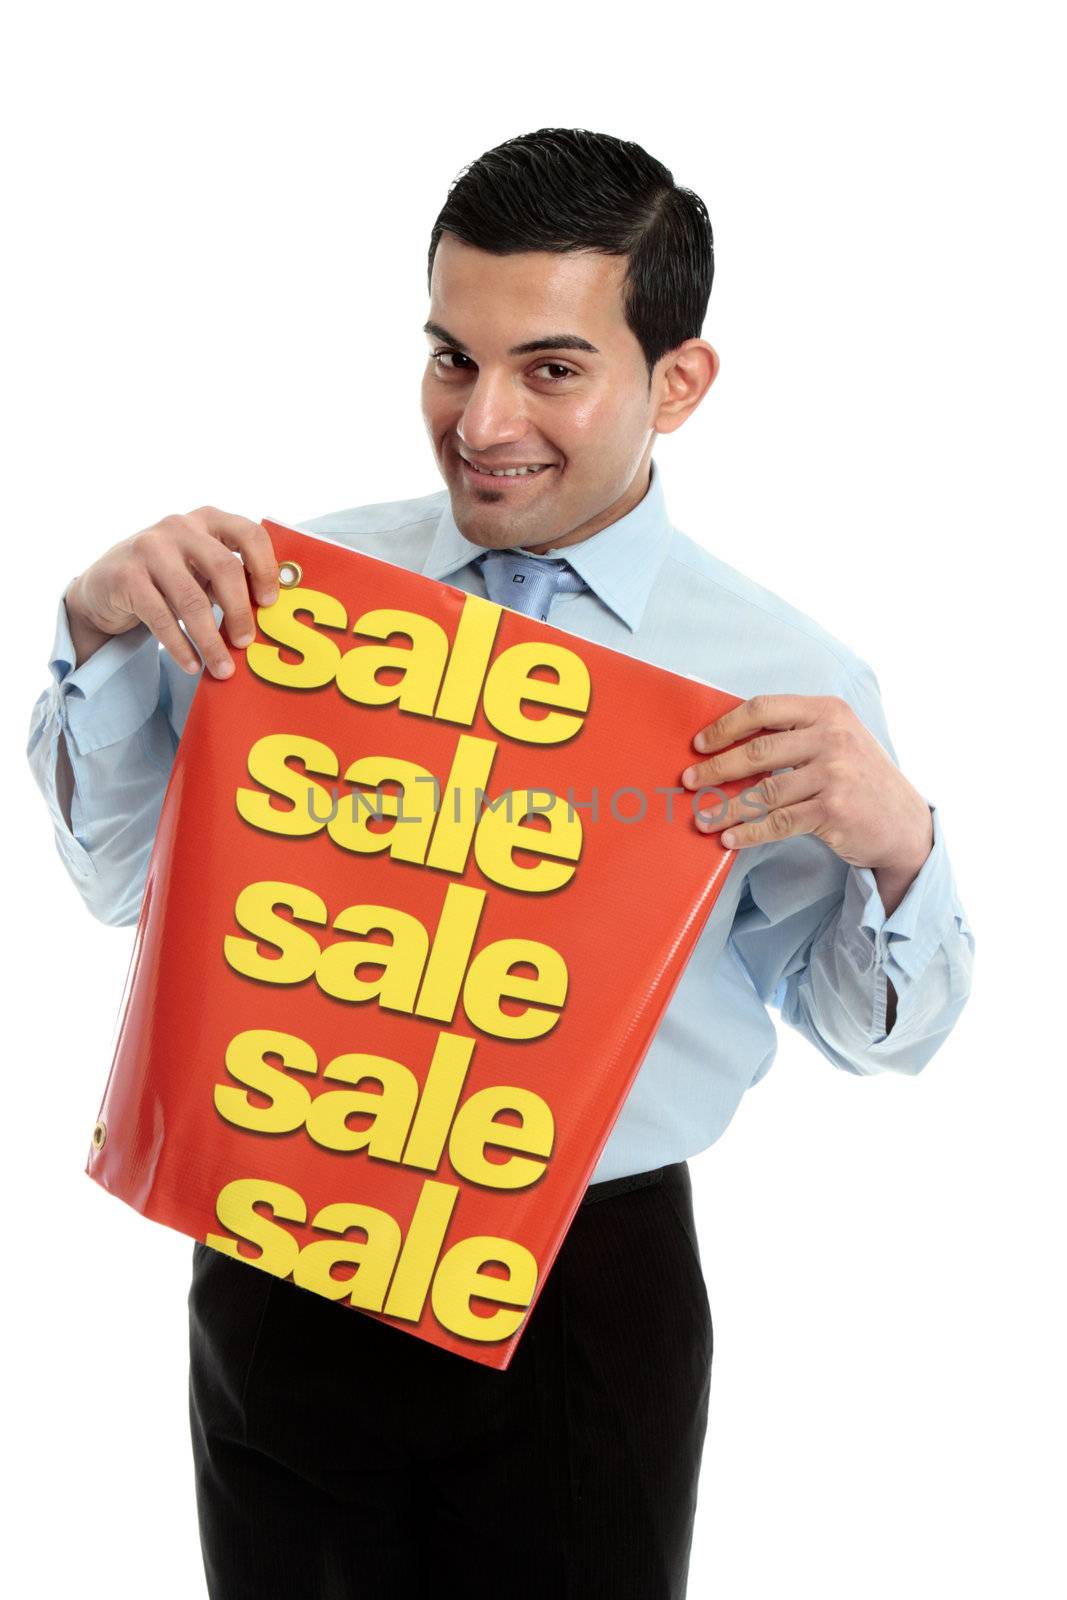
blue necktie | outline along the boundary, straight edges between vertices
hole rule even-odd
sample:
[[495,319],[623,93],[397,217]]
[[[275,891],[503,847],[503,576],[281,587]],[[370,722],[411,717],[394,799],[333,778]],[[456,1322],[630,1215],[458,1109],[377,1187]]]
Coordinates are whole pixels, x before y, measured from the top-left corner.
[[560,593],[576,594],[588,589],[586,583],[563,557],[539,557],[510,550],[492,550],[481,556],[480,562],[490,599],[496,603],[547,622],[553,598]]

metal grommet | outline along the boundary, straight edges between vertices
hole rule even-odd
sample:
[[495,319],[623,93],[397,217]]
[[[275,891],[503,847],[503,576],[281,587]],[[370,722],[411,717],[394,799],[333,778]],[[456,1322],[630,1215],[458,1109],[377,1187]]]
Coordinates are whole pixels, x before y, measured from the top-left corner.
[[284,560],[279,567],[279,583],[281,587],[290,588],[298,586],[302,580],[302,568],[295,560]]
[[96,1150],[100,1150],[104,1145],[107,1135],[107,1130],[105,1122],[101,1120],[95,1124],[92,1136],[92,1142],[93,1146]]

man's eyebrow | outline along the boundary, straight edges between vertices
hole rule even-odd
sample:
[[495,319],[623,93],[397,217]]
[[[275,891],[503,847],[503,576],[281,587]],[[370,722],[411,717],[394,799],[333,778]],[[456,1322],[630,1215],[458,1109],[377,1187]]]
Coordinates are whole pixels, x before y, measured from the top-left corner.
[[[512,347],[507,354],[517,356],[552,350],[573,350],[588,353],[601,353],[594,345],[580,336],[572,334],[559,334],[540,338]],[[426,322],[423,332],[447,344],[464,355],[470,355],[469,349],[440,325],[433,322]]]

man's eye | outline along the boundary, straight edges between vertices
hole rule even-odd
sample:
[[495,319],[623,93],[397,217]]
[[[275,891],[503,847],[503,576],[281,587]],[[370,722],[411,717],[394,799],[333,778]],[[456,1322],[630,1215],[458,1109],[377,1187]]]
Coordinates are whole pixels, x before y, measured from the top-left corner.
[[469,358],[457,352],[445,351],[432,352],[432,358],[439,369],[452,370],[466,370],[449,364],[450,363],[469,361]]
[[[431,358],[439,370],[463,372],[475,369],[472,359],[456,351],[443,350],[431,352]],[[563,363],[546,362],[533,369],[535,374],[542,374],[546,382],[559,383],[578,375],[575,371]]]

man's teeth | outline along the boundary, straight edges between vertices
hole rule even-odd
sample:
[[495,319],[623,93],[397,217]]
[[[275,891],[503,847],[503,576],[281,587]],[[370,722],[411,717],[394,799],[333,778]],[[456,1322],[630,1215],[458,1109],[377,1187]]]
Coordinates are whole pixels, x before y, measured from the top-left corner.
[[545,464],[533,465],[516,469],[501,469],[493,470],[481,468],[472,462],[468,462],[472,469],[485,475],[513,477],[517,476],[534,475],[545,469]]

